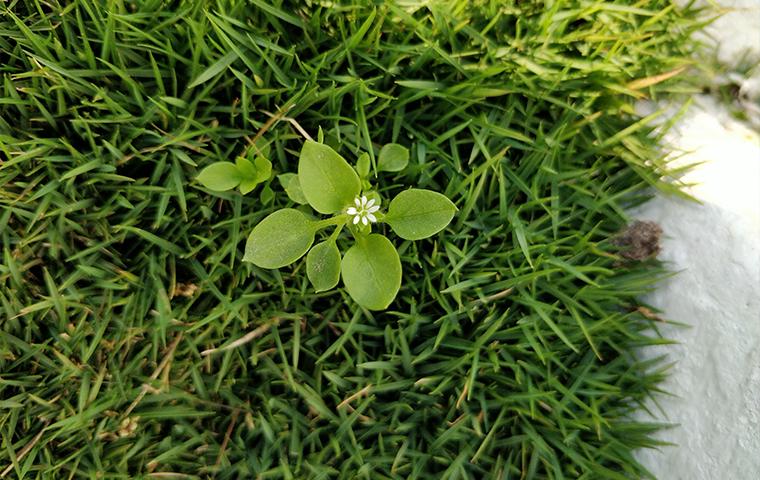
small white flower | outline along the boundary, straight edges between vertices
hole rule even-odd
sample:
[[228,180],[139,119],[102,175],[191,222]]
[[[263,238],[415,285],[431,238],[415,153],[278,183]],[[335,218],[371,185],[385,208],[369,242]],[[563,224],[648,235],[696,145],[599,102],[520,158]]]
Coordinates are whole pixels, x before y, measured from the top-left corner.
[[354,199],[355,206],[350,207],[346,210],[346,214],[354,216],[352,221],[355,226],[360,222],[364,225],[377,222],[377,218],[374,214],[380,209],[380,205],[375,205],[375,199],[370,199],[368,200],[366,196],[361,196]]

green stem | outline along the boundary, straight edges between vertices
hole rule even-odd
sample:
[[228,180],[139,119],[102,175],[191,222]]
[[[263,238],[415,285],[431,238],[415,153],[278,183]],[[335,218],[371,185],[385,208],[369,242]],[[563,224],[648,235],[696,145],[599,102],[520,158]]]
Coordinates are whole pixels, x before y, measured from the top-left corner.
[[343,228],[346,224],[345,220],[344,222],[339,223],[335,229],[331,234],[328,240],[334,242],[336,241],[339,235]]
[[345,224],[347,220],[348,216],[347,214],[340,214],[335,216],[328,219],[320,220],[314,223],[314,230],[317,231],[331,226]]
[[349,229],[356,243],[361,245],[365,242],[367,235],[364,234],[358,226],[351,223],[352,224],[348,224]]

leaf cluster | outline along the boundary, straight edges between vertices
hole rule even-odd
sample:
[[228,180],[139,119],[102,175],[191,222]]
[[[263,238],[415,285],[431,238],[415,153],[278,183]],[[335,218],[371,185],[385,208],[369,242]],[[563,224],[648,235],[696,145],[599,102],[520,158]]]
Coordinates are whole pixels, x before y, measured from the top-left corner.
[[[306,213],[290,208],[278,210],[264,218],[252,231],[246,243],[244,261],[249,261],[260,267],[273,269],[287,266],[297,261],[308,252],[306,274],[317,292],[333,289],[337,285],[341,274],[348,293],[360,305],[371,310],[383,310],[391,304],[400,288],[402,275],[399,256],[393,244],[382,234],[370,234],[373,222],[387,223],[399,237],[408,240],[419,240],[433,236],[447,226],[456,212],[456,206],[442,194],[422,189],[410,189],[397,194],[390,203],[387,214],[378,213],[382,200],[368,179],[367,154],[361,154],[355,170],[340,155],[327,145],[307,140],[300,152],[297,175],[284,184],[289,196],[298,203],[306,203],[319,213],[334,215],[321,221]],[[388,144],[380,150],[378,170],[402,171],[408,161],[409,154],[407,149],[397,144]],[[342,258],[336,243],[344,227],[348,228],[356,242]],[[327,227],[334,227],[333,233],[325,240],[312,248],[316,233]]]

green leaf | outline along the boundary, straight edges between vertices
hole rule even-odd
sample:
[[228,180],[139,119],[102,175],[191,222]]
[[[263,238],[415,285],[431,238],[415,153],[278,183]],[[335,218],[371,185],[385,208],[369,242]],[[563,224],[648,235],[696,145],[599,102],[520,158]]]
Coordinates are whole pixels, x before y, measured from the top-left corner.
[[328,240],[317,244],[309,251],[306,260],[306,266],[307,276],[317,292],[329,290],[335,287],[340,279],[341,263],[341,257],[335,241]]
[[236,158],[236,166],[242,176],[242,180],[240,184],[240,190],[242,194],[246,194],[253,190],[257,184],[267,181],[271,175],[272,167],[271,161],[258,155],[253,162],[243,157]]
[[247,159],[243,157],[237,157],[235,164],[243,178],[246,180],[255,180],[257,175],[256,169],[253,163]]
[[358,175],[348,163],[330,147],[308,140],[304,144],[300,156],[298,168],[298,177],[303,194],[310,205],[319,212],[325,214],[335,213],[352,204],[354,199],[360,192],[360,181]]
[[243,178],[239,186],[240,192],[244,195],[251,192],[259,182],[257,180],[257,173],[253,164],[247,159],[243,157],[237,157],[236,161],[236,165]]
[[291,173],[277,175],[278,180],[288,196],[293,202],[300,204],[306,204],[308,203],[301,189],[297,174]]
[[399,257],[395,248],[387,238],[379,234],[372,234],[366,237],[360,237],[357,243],[346,252],[341,264],[343,282],[349,295],[360,305],[371,310],[382,310],[388,307],[395,297],[400,287],[402,271]]
[[205,187],[214,191],[226,191],[234,188],[241,182],[243,178],[239,170],[236,165],[230,162],[217,162],[203,169],[196,179]]
[[399,144],[391,143],[383,146],[379,152],[378,161],[378,171],[397,172],[403,170],[408,165],[410,153],[407,148]]
[[391,201],[384,221],[389,224],[396,234],[407,240],[417,240],[429,237],[439,232],[448,225],[457,210],[456,206],[445,196],[436,192],[420,189],[410,189],[400,193]]
[[249,236],[245,248],[244,261],[251,262],[260,267],[272,269],[281,267],[291,264],[303,256],[313,244],[315,232],[315,222],[311,220],[303,213],[294,209],[281,209],[264,218],[253,230]]
[[256,178],[259,183],[263,182],[269,179],[271,175],[272,171],[272,163],[265,157],[260,156],[255,158],[254,163],[256,171]]
[[268,205],[274,198],[274,192],[268,184],[266,185],[265,185],[260,194],[260,200],[264,205]]
[[250,193],[256,186],[259,182],[254,179],[246,179],[241,181],[239,188],[240,192],[244,195]]
[[364,152],[358,157],[356,165],[356,170],[361,178],[365,178],[369,175],[370,167],[370,158],[368,153]]

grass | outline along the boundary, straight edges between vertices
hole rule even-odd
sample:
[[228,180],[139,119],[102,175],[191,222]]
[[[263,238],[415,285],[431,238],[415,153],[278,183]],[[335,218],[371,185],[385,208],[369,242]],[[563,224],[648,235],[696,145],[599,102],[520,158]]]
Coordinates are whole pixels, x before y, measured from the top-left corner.
[[[636,449],[659,445],[650,435],[661,426],[631,419],[666,373],[661,361],[638,361],[635,349],[667,342],[656,335],[656,321],[641,313],[639,298],[667,273],[655,262],[623,263],[611,240],[627,221],[626,208],[647,200],[651,186],[673,191],[650,121],[633,116],[634,100],[688,92],[693,88],[684,78],[695,46],[688,36],[701,27],[695,8],[664,1],[468,2],[411,2],[157,1],[5,1],[0,7],[0,471],[9,479],[106,478],[628,479],[650,476],[632,455]],[[273,195],[211,194],[193,181],[201,167],[242,153],[259,131],[273,145],[272,160],[278,172],[293,171],[304,130],[314,137],[319,127],[347,159],[391,141],[412,149],[410,169],[385,179],[389,195],[412,185],[444,192],[460,209],[450,227],[432,239],[414,243],[397,240],[404,267],[404,285],[388,311],[374,314],[356,307],[342,289],[315,295],[306,280],[303,261],[275,272],[241,263],[245,237],[259,220],[288,201],[275,181]]]

